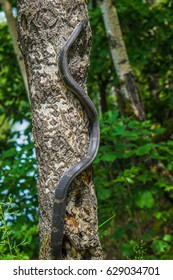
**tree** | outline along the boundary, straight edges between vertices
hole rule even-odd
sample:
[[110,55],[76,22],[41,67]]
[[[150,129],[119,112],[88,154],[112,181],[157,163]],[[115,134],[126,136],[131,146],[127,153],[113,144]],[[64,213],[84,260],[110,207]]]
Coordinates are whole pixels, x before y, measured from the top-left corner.
[[[39,206],[40,214],[39,224],[40,240],[40,259],[51,259],[51,246],[50,241],[53,198],[55,189],[63,172],[76,162],[80,161],[85,154],[88,147],[89,136],[88,135],[88,118],[80,103],[69,90],[66,89],[59,75],[57,63],[58,55],[60,49],[77,24],[83,19],[88,18],[85,1],[74,0],[70,1],[42,1],[26,0],[24,1],[18,0],[18,24],[19,42],[24,58],[27,71],[32,112],[33,136],[35,144],[39,176],[38,183]],[[64,249],[63,254],[65,259],[98,259],[102,258],[102,253],[97,233],[97,217],[96,213],[97,205],[93,187],[92,174],[92,168],[88,168],[84,173],[75,180],[71,187],[67,200],[65,222],[65,228]],[[72,47],[69,57],[69,67],[74,79],[84,88],[86,88],[86,80],[88,65],[91,32],[88,26],[86,30]]]
[[122,114],[128,116],[132,115],[136,116],[140,121],[145,120],[145,113],[142,102],[141,102],[138,90],[136,86],[133,73],[129,61],[126,49],[123,38],[116,8],[112,0],[102,0],[99,1],[105,25],[107,36],[109,41],[110,49],[114,66],[120,82],[120,90],[118,98],[119,103]]
[[[35,184],[37,173],[35,167],[35,157],[33,151],[33,146],[31,138],[31,127],[30,123],[31,115],[29,104],[16,56],[14,52],[13,43],[9,32],[9,28],[4,18],[0,23],[0,112],[0,171],[1,175],[0,186],[0,206],[4,215],[5,221],[1,215],[0,224],[1,224],[0,233],[0,238],[1,242],[0,251],[0,259],[34,259],[38,258],[38,231],[37,226],[38,206],[36,189]],[[10,244],[6,242],[5,236],[9,238]],[[15,7],[13,4],[13,10],[15,13]],[[8,227],[5,229],[5,222]],[[21,130],[22,126],[26,128]],[[3,14],[1,9],[1,15]]]
[[[115,69],[118,77],[120,81],[120,97],[118,98],[121,111],[124,116],[135,116],[138,120],[142,121],[146,120],[145,112],[143,104],[140,97],[132,70],[127,53],[119,21],[118,16],[115,5],[113,4],[112,0],[100,0],[100,5],[102,12],[106,30],[109,42],[110,48],[111,53]],[[172,177],[166,169],[161,161],[153,161],[149,160],[148,164],[150,163],[151,167],[158,169],[161,174],[166,176],[172,185],[173,181]],[[154,5],[157,1],[151,1],[150,4]],[[153,91],[150,92],[154,95]]]
[[[107,199],[107,212],[109,205],[109,199],[111,202],[113,196],[117,197],[116,201],[117,211],[121,217],[116,223],[116,230],[114,230],[115,225],[112,221],[110,237],[115,235],[117,239],[120,238],[120,242],[125,252],[132,240],[145,237],[145,230],[141,223],[141,218],[144,213],[138,211],[132,201],[129,197],[133,193],[136,198],[134,201],[137,206],[142,209],[144,207],[153,208],[154,201],[158,201],[156,194],[153,201],[153,192],[162,194],[162,201],[166,199],[165,205],[169,208],[169,203],[171,203],[172,191],[168,192],[168,188],[164,188],[166,192],[161,191],[161,185],[172,185],[172,169],[169,171],[166,164],[169,156],[161,157],[161,151],[163,143],[155,144],[156,138],[165,134],[156,132],[157,137],[152,137],[150,133],[151,128],[146,122],[142,123],[138,123],[129,119],[127,122],[123,117],[119,123],[116,115],[107,114],[103,119],[103,126],[101,130],[101,139],[104,144],[99,154],[97,164],[101,167],[97,169],[99,174],[96,177],[100,185],[98,198],[102,199],[104,192]],[[150,111],[146,110],[148,119],[153,120],[153,115],[156,122],[159,122],[161,112],[158,109],[163,101],[160,99],[156,107],[152,106],[152,102],[147,97],[151,92],[146,85],[146,79],[150,74],[154,77],[155,72],[161,81],[158,71],[160,61],[154,56],[160,57],[160,51],[165,60],[165,57],[161,47],[161,25],[164,30],[164,25],[171,26],[168,15],[163,22],[163,19],[168,12],[165,8],[168,4],[171,7],[170,1],[151,10],[143,2],[137,3],[139,1],[134,0],[127,3],[127,1],[116,1],[116,5],[120,13],[123,30],[127,44],[128,52],[130,48],[130,58],[133,63],[133,68],[135,72],[138,85],[145,101],[145,105],[150,107]],[[122,211],[124,214],[124,204],[128,207],[127,204],[132,205],[128,208],[132,209],[132,220],[136,225],[136,230],[138,237],[128,234],[126,244],[122,240],[122,234],[121,230],[124,230],[126,221],[124,221],[124,225],[119,229],[119,224],[123,223],[122,218]],[[135,136],[137,140],[139,134],[143,135],[140,139],[140,146],[133,154],[132,147],[135,141]],[[101,5],[103,4],[107,10],[115,9],[112,1],[100,1]],[[156,252],[156,244],[170,248],[164,241],[157,240],[152,246]],[[133,106],[130,106],[132,110],[121,110],[124,115],[136,115],[138,120],[138,114],[133,114]],[[163,88],[162,89],[164,97],[166,93],[166,89],[162,87],[160,83],[159,87],[155,88],[159,97],[159,88]],[[102,183],[99,179],[100,172],[104,173],[104,182]],[[151,217],[155,215],[151,213],[148,217],[148,224],[152,224]],[[106,251],[109,253],[108,245],[109,241],[109,237],[106,238]],[[131,98],[124,99],[128,109]],[[123,189],[123,185],[128,189],[128,194],[125,201],[125,189]],[[123,130],[125,138],[119,141],[117,135],[123,135]],[[142,188],[143,182],[139,182],[142,178],[148,181]],[[152,110],[151,107],[157,109],[157,117]],[[119,200],[123,202],[123,208],[117,204]],[[123,190],[119,197],[120,192],[115,190],[117,187]],[[162,183],[157,182],[157,178],[163,178]],[[147,178],[152,178],[153,175],[155,179],[149,182]],[[140,170],[146,174],[140,177]],[[132,229],[129,222],[126,229]],[[121,36],[119,35],[115,37],[118,42]],[[117,67],[117,75],[119,76],[118,71],[123,70]],[[159,190],[154,187],[158,184],[160,186]],[[148,126],[148,132],[142,129]],[[154,125],[152,127],[160,127],[160,124]],[[125,86],[124,83],[120,83],[120,87]],[[125,160],[131,156],[130,162]],[[105,215],[105,209],[100,215]],[[112,192],[110,185],[115,188]],[[105,200],[103,197],[103,204],[105,207]],[[138,201],[137,195],[142,198]],[[116,241],[117,252],[119,249]],[[111,14],[107,12],[107,18]],[[165,109],[169,105],[165,103]],[[131,143],[129,149],[127,143]],[[116,188],[112,182],[116,182]],[[107,30],[111,29],[109,24]],[[120,56],[116,58],[118,62]],[[163,60],[162,65],[166,65]],[[146,199],[146,205],[143,204]],[[110,216],[112,207],[110,207]],[[119,28],[119,24],[115,26]],[[122,61],[126,64],[126,60]],[[169,67],[172,68],[170,62]],[[145,155],[143,159],[141,155]],[[107,172],[103,171],[107,168]],[[147,48],[143,47],[147,45]]]
[[9,29],[13,43],[13,45],[16,56],[20,70],[24,83],[26,91],[27,91],[28,97],[29,99],[28,88],[27,79],[25,67],[22,55],[19,48],[17,41],[17,33],[16,22],[12,14],[12,7],[11,3],[7,0],[3,0],[1,1],[2,7],[3,11],[4,10],[7,20]]

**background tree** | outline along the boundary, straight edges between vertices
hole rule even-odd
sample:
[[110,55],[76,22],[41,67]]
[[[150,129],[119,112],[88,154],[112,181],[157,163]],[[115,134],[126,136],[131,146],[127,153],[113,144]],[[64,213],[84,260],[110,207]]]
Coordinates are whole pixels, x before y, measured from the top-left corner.
[[12,40],[14,49],[18,63],[20,70],[25,86],[28,95],[28,99],[29,97],[28,88],[26,72],[24,63],[23,58],[18,45],[17,40],[17,31],[16,22],[13,16],[12,11],[12,6],[10,2],[11,1],[5,0],[1,0],[2,5],[2,9],[4,10],[8,25],[9,30],[11,35]]
[[[123,31],[125,41],[139,90],[145,103],[147,118],[151,121],[140,124],[135,121],[122,119],[118,115],[110,113],[102,117],[103,127],[101,131],[102,139],[102,143],[99,154],[96,161],[98,176],[96,174],[96,188],[99,186],[98,198],[101,206],[99,215],[104,222],[108,216],[111,217],[114,212],[118,214],[116,218],[112,219],[109,229],[102,229],[106,246],[105,250],[109,252],[109,240],[114,239],[115,254],[116,258],[119,250],[126,256],[140,257],[137,252],[141,252],[141,258],[144,253],[147,254],[145,249],[149,248],[147,258],[166,258],[171,255],[170,244],[171,240],[171,233],[166,225],[170,222],[171,215],[170,212],[165,220],[165,231],[159,230],[159,237],[153,238],[155,235],[154,230],[159,223],[163,226],[163,216],[165,212],[165,208],[170,209],[172,203],[171,182],[167,172],[172,173],[170,157],[167,153],[163,155],[161,151],[165,150],[164,146],[165,144],[170,152],[172,141],[162,143],[165,132],[159,121],[159,113],[154,120],[152,111],[147,106],[153,104],[150,98],[146,99],[150,91],[147,87],[146,75],[155,67],[155,73],[159,73],[159,65],[155,64],[155,52],[152,50],[158,43],[156,34],[149,35],[152,28],[161,34],[165,26],[160,23],[162,18],[166,19],[168,15],[165,11],[165,7],[172,7],[169,0],[165,5],[163,3],[152,9],[144,3],[133,1],[129,3],[126,1],[116,1],[116,6],[119,12],[120,20]],[[154,165],[150,170],[148,162],[160,162],[161,158],[166,167],[166,171],[162,177],[163,181],[159,183],[157,178],[160,178],[160,170]],[[118,83],[116,76],[114,79],[110,77],[111,85],[117,89]],[[102,29],[100,24],[94,33],[97,41]],[[110,65],[105,63],[104,71],[112,75],[110,71]],[[165,207],[159,207],[158,201],[158,197],[163,199]],[[148,242],[146,248],[140,241],[140,239]],[[93,11],[93,15],[97,15],[99,9]],[[146,51],[145,39],[149,39]],[[95,74],[100,71],[97,67],[94,71]],[[115,210],[112,207],[112,201],[114,201]],[[98,48],[94,55],[98,56]],[[108,56],[109,50],[103,54]],[[163,45],[159,39],[159,46]],[[122,223],[122,214],[125,219]],[[110,248],[111,256],[114,254]],[[139,14],[141,23],[139,26]],[[100,59],[103,51],[100,51]],[[171,67],[171,61],[169,61],[169,67]],[[121,205],[127,205],[123,209]],[[111,97],[109,93],[107,100]],[[101,181],[101,174],[104,174]],[[101,210],[104,204],[104,211]],[[121,253],[117,258],[121,258]],[[154,150],[157,146],[157,152]],[[161,51],[160,47],[157,52]],[[151,129],[155,130],[154,134]],[[101,45],[100,41],[97,45]],[[96,87],[91,89],[94,91]],[[168,161],[170,169],[168,169]],[[139,240],[137,244],[135,240]],[[158,12],[157,16],[154,14]],[[93,81],[93,74],[91,78]]]
[[119,104],[120,109],[123,115],[128,116],[136,116],[137,119],[141,120],[145,120],[145,113],[142,102],[141,102],[138,90],[135,83],[134,77],[129,61],[126,49],[123,38],[116,8],[112,0],[103,0],[99,1],[101,10],[103,15],[104,22],[109,43],[112,58],[113,62],[120,84],[120,89],[117,95],[117,99]]
[[[25,88],[23,83],[14,51],[13,45],[6,21],[0,22],[0,175],[0,197],[1,219],[0,238],[1,242],[0,247],[0,259],[13,259],[17,258],[26,259],[30,258],[33,259],[38,258],[38,237],[37,222],[38,210],[37,195],[35,185],[35,181],[37,176],[36,172],[35,157],[33,151],[33,145],[31,139],[31,128],[30,124],[31,118],[31,114]],[[15,7],[14,2],[11,2],[14,11]],[[7,228],[3,226],[6,221]],[[7,243],[8,236],[10,243]],[[11,245],[11,251],[9,247]]]

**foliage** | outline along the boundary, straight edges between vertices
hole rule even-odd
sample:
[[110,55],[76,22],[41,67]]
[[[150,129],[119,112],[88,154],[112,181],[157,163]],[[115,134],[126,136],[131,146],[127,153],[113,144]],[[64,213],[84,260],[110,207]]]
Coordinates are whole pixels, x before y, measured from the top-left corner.
[[[139,245],[142,239],[146,246],[145,258],[162,259],[172,259],[172,211],[171,207],[173,202],[172,195],[172,110],[173,103],[172,96],[172,44],[173,35],[172,14],[173,5],[171,1],[161,1],[155,6],[151,6],[141,1],[116,0],[116,5],[125,42],[135,77],[144,105],[147,116],[148,122],[140,123],[136,121],[120,117],[114,96],[119,93],[119,83],[112,67],[111,58],[108,62],[109,50],[105,44],[106,38],[100,10],[98,5],[94,10],[90,0],[90,17],[94,35],[93,41],[94,45],[91,55],[91,65],[89,79],[89,92],[92,96],[97,96],[106,89],[108,105],[108,112],[101,117],[101,143],[99,153],[95,163],[95,181],[99,207],[99,216],[101,225],[116,213],[115,218],[110,221],[100,228],[101,241],[108,258],[134,258],[134,246]],[[165,165],[165,170],[159,171],[157,163]],[[96,87],[95,83],[101,84],[103,88]],[[104,84],[107,76],[109,76],[108,84]],[[102,77],[98,72],[104,73]]]
[[[117,258],[127,257],[131,258],[134,254],[134,247],[143,240],[146,246],[146,252],[145,257],[150,258],[158,258],[165,259],[173,257],[172,244],[172,210],[173,196],[171,192],[173,188],[171,187],[167,176],[158,171],[155,164],[156,160],[162,160],[168,171],[173,170],[172,149],[173,141],[161,142],[156,142],[157,136],[164,133],[166,129],[157,126],[148,121],[142,123],[138,121],[120,117],[117,113],[113,113],[109,111],[101,117],[101,144],[97,158],[95,161],[95,183],[99,205],[99,210],[100,224],[116,213],[115,217],[111,220],[109,226],[107,224],[100,228],[100,235],[104,246],[107,251],[110,258],[113,256]],[[112,252],[112,244],[114,244],[115,252]]]
[[[7,25],[4,23],[0,23],[0,83],[0,168],[1,172],[0,181],[0,193],[1,211],[6,211],[1,213],[1,253],[0,258],[14,259],[17,258],[38,258],[38,234],[37,230],[38,216],[38,207],[36,189],[36,178],[37,178],[35,162],[35,156],[33,150],[33,144],[31,140],[31,123],[30,125],[31,115],[29,105],[20,73],[18,67]],[[25,126],[25,130],[21,131],[21,126]],[[9,204],[9,196],[12,201]],[[19,248],[17,244],[23,244]],[[25,244],[22,240],[26,240]],[[10,251],[10,245],[12,248]]]
[[[14,204],[11,198],[8,199],[10,200],[6,203],[0,203],[0,219],[1,217],[0,226],[0,235],[1,239],[0,246],[0,259],[6,259],[10,260],[19,259],[28,259],[29,255],[27,251],[21,253],[21,247],[24,246],[28,247],[29,243],[31,243],[31,237],[33,233],[36,233],[36,228],[35,224],[32,228],[29,229],[28,226],[24,225],[19,229],[16,220],[17,215],[21,215],[17,209],[16,211],[15,202]],[[9,222],[8,217],[10,217],[10,221]]]
[[155,6],[151,6],[144,3],[144,1],[137,1],[135,0],[131,1],[125,0],[121,1],[117,0],[116,3],[119,13],[120,21],[129,56],[135,75],[139,90],[145,103],[145,110],[149,118],[157,122],[158,122],[166,128],[165,134],[163,136],[165,139],[172,134],[172,117],[173,101],[172,92],[173,84],[172,86],[173,72],[173,59],[172,55],[173,49],[173,21],[172,17],[173,7],[173,2],[168,0],[164,1],[158,1],[159,3]]

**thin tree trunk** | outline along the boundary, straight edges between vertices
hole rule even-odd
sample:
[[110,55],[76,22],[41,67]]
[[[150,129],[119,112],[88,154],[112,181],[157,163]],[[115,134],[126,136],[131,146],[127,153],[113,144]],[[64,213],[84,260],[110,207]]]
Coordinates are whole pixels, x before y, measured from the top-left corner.
[[[59,51],[62,46],[79,22],[85,18],[88,18],[86,1],[80,0],[37,0],[18,0],[18,25],[19,41],[26,65],[33,118],[33,136],[35,144],[39,176],[38,182],[39,208],[40,257],[40,259],[51,259],[51,248],[50,243],[52,211],[54,192],[60,178],[64,172],[75,163],[81,160],[87,151],[89,138],[88,125],[88,118],[80,103],[70,91],[66,89],[60,77],[57,62]],[[89,168],[72,183],[67,199],[63,248],[65,259],[102,259],[102,252],[98,236],[97,209],[97,203],[95,195],[92,177],[92,168]],[[70,71],[73,77],[82,87],[86,89],[86,82],[89,59],[90,43],[91,32],[88,25],[86,29],[74,44],[69,55],[69,65]]]
[[97,6],[97,0],[92,0],[92,7],[94,10]]
[[106,112],[107,112],[108,108],[107,103],[106,92],[106,88],[108,81],[104,80],[103,80],[101,72],[99,75],[98,73],[98,83],[100,95],[100,100],[101,112],[102,114]]
[[151,6],[156,6],[158,4],[157,1],[158,0],[146,0],[146,4],[149,4]]
[[[133,74],[128,57],[122,34],[117,12],[112,0],[101,0],[99,1],[104,20],[106,30],[110,46],[110,49],[115,69],[118,77],[120,81],[120,90],[118,98],[117,98],[121,107],[122,114],[125,116],[134,115],[136,116],[138,120],[142,121],[146,120],[145,111],[136,86],[135,81]],[[156,170],[160,176],[165,176],[171,186],[173,183],[173,179],[171,175],[164,165],[160,160],[154,160],[148,159],[148,165],[152,168]],[[150,1],[150,4],[154,5],[158,2],[153,0],[154,1]],[[149,5],[149,1],[147,1]]]
[[112,0],[99,0],[101,10],[102,12],[110,48],[111,53],[115,69],[119,79],[120,83],[120,90],[118,98],[119,103],[121,111],[122,111],[123,115],[127,116],[134,115],[140,120],[145,120],[145,114],[144,110],[135,82],[132,70],[129,61],[121,30],[117,13],[115,6]]
[[13,16],[12,12],[12,8],[11,3],[7,0],[1,0],[2,9],[4,10],[6,17],[8,26],[11,36],[14,48],[14,49],[18,63],[20,70],[24,82],[25,88],[29,99],[28,86],[27,77],[23,57],[19,48],[17,41],[17,31],[16,22]]

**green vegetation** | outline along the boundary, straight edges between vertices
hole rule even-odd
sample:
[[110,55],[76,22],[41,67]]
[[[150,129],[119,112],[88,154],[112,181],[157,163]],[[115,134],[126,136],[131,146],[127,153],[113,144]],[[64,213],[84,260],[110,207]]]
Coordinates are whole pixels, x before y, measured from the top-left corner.
[[[103,246],[107,252],[109,257],[124,258],[135,258],[134,249],[142,240],[146,248],[144,258],[150,259],[168,259],[173,257],[172,245],[172,231],[171,227],[173,210],[172,209],[172,194],[173,186],[170,186],[169,178],[160,173],[155,163],[160,159],[164,164],[168,173],[173,169],[172,155],[172,150],[173,140],[156,142],[156,135],[160,137],[165,133],[165,129],[156,127],[149,121],[141,123],[127,118],[123,118],[109,111],[101,119],[101,144],[97,158],[95,161],[95,183],[99,207],[99,214],[101,224],[115,213],[115,217],[113,218],[100,228],[100,234]],[[111,247],[116,248],[112,251]]]
[[[38,207],[36,185],[37,174],[34,154],[33,153],[33,144],[31,140],[31,114],[29,105],[13,49],[11,38],[8,32],[8,26],[4,23],[0,23],[0,111],[0,196],[1,206],[0,237],[0,259],[16,259],[38,258],[38,232],[37,228],[38,220]],[[17,127],[25,122],[27,128],[22,132]],[[14,130],[14,123],[16,128]],[[18,139],[24,139],[21,141]]]
[[[117,0],[116,5],[119,15],[125,42],[137,85],[143,102],[148,121],[142,122],[121,115],[116,100],[116,95],[119,91],[119,83],[112,63],[102,18],[99,6],[92,5],[93,1],[89,1],[89,9],[91,25],[93,32],[93,44],[91,56],[91,65],[88,80],[88,93],[94,101],[100,114],[101,134],[101,140],[99,152],[94,164],[95,169],[94,176],[96,192],[98,200],[99,222],[99,232],[102,245],[108,259],[173,259],[173,135],[172,131],[173,117],[173,55],[173,20],[172,16],[173,8],[173,2],[168,0],[160,1],[158,5],[152,7],[140,0]],[[38,218],[38,208],[36,185],[37,173],[33,146],[31,136],[31,116],[30,109],[13,50],[11,39],[5,23],[0,23],[0,162],[1,177],[0,182],[0,259],[38,259],[38,234],[37,230]],[[26,124],[27,128],[22,132],[15,128],[19,123]],[[26,141],[17,141],[21,136]],[[106,97],[106,103],[102,100]]]

